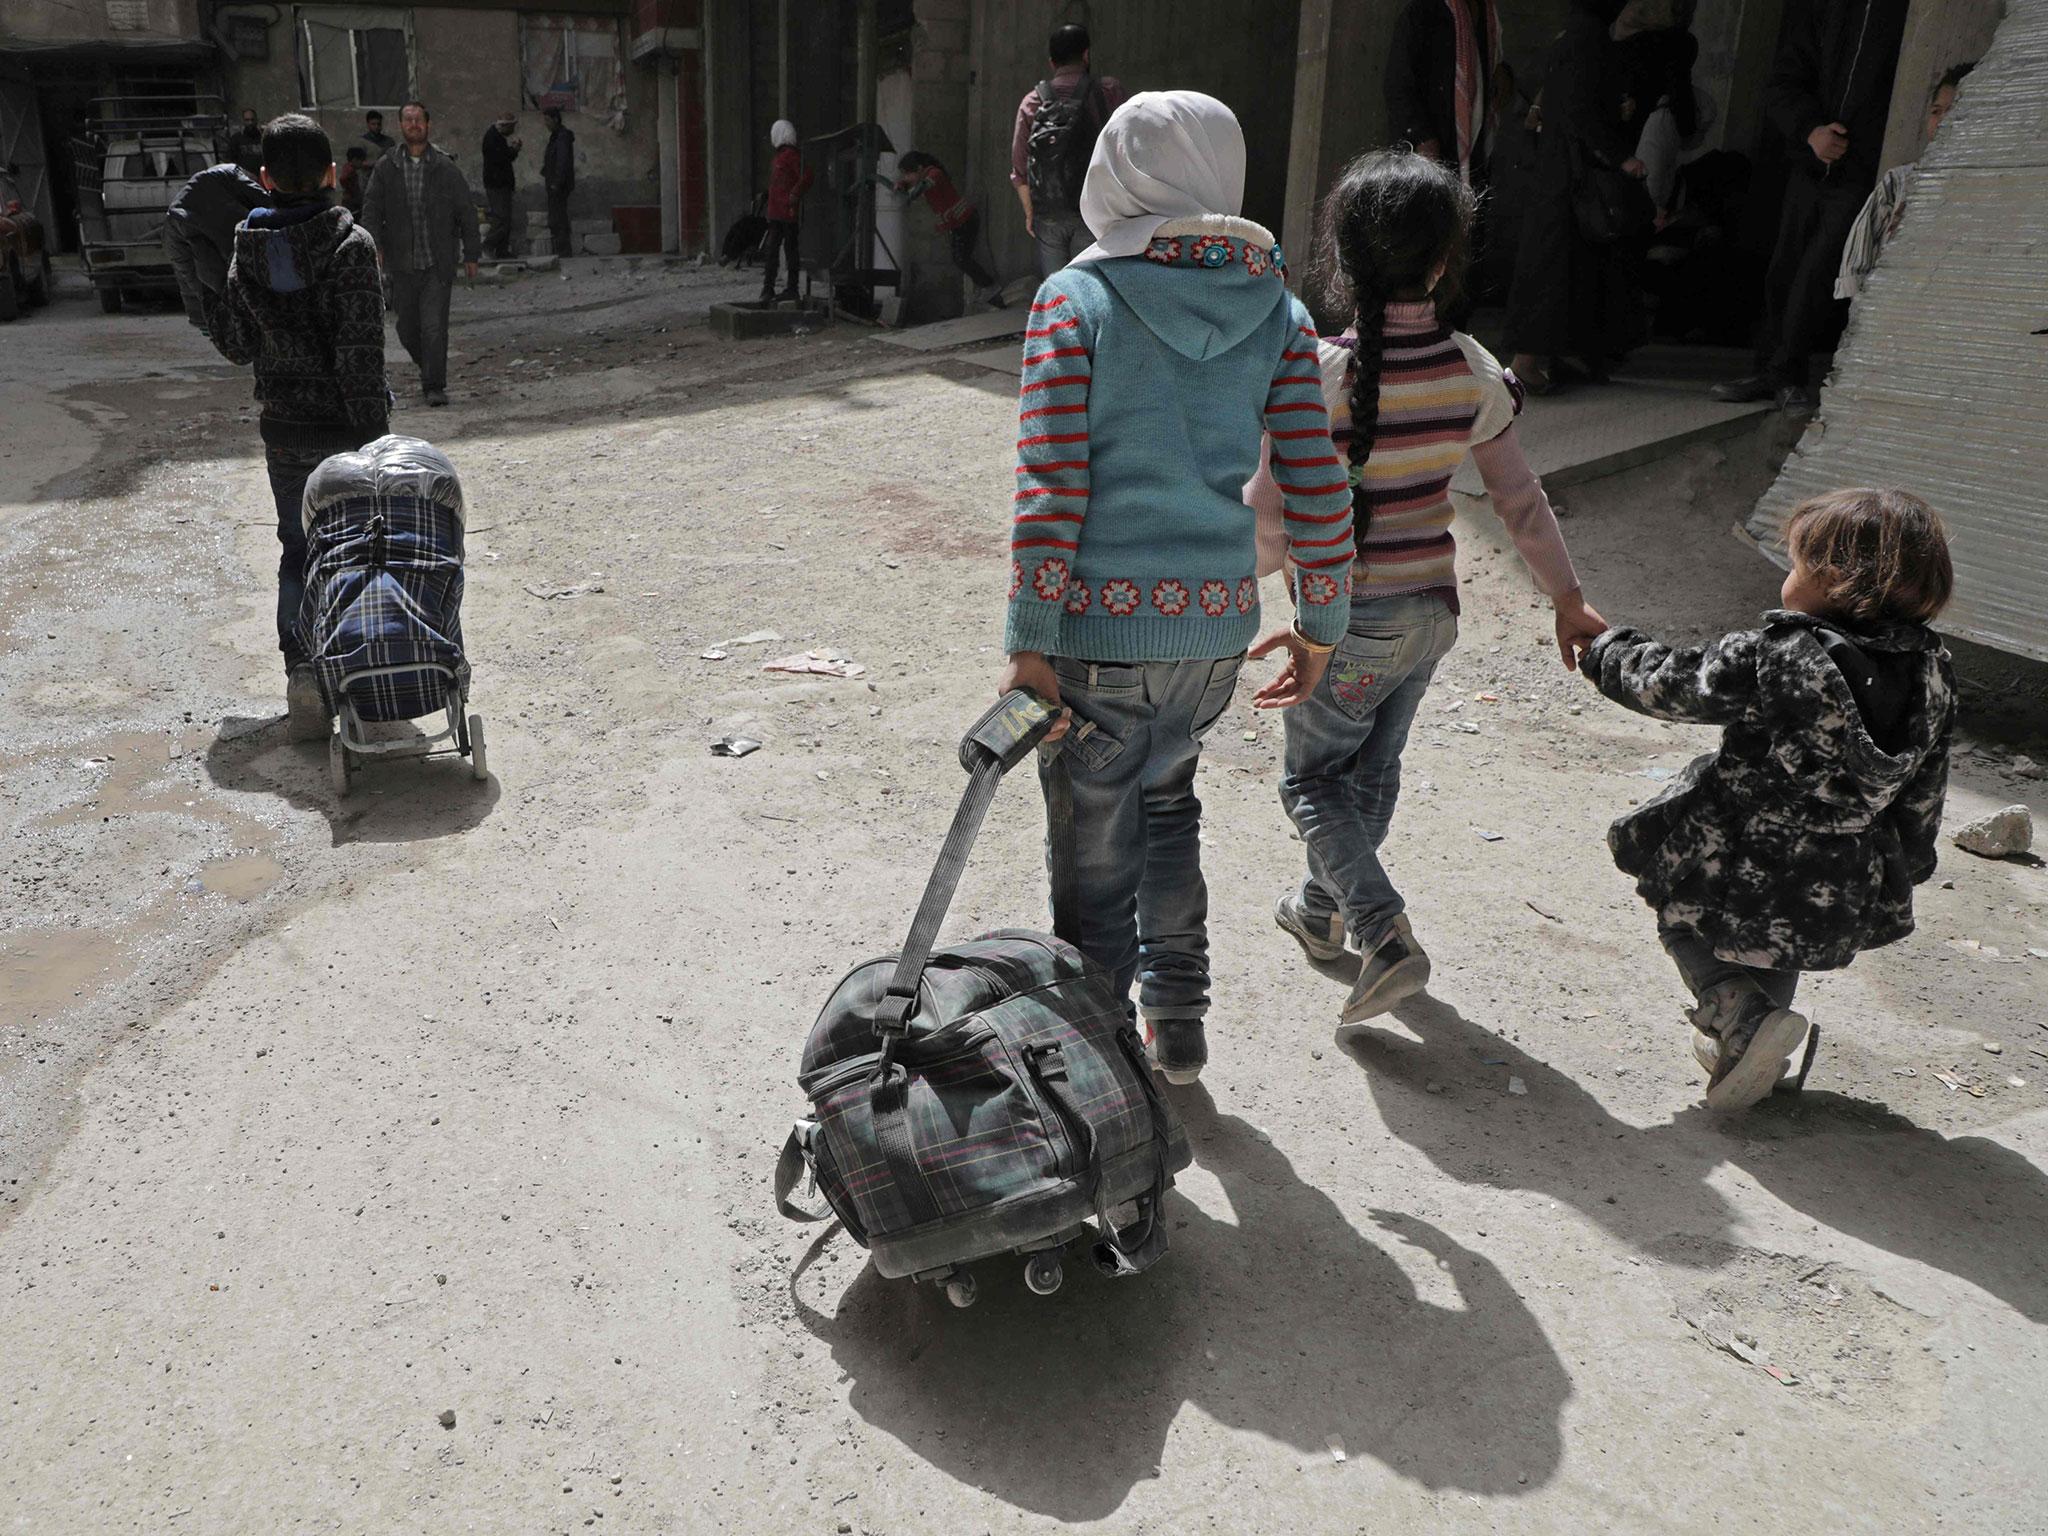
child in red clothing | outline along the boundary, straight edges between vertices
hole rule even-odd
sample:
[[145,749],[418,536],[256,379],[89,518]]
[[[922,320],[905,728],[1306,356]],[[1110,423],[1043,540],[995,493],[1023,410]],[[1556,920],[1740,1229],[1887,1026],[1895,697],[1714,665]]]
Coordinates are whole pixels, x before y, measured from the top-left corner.
[[950,236],[952,258],[956,267],[976,285],[976,300],[997,308],[1004,307],[1000,286],[977,256],[982,221],[977,205],[960,193],[944,168],[934,157],[914,149],[901,157],[893,188],[909,202],[923,198],[935,216],[938,230]]
[[797,243],[799,202],[814,182],[813,172],[802,164],[795,125],[786,119],[776,121],[771,128],[771,143],[775,148],[765,211],[769,226],[764,242],[764,276],[761,300],[764,304],[776,300],[775,277],[782,252],[787,252],[788,282],[780,297],[793,301],[797,299]]

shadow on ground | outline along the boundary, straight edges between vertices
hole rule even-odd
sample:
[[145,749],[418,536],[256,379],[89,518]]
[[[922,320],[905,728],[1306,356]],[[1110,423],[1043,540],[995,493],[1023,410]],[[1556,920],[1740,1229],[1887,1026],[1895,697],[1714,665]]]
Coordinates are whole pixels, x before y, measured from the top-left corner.
[[423,760],[402,758],[374,762],[360,770],[348,798],[337,798],[329,782],[326,746],[288,742],[282,717],[269,721],[231,717],[224,720],[206,754],[205,767],[216,786],[237,792],[281,796],[297,809],[321,814],[330,824],[333,844],[411,842],[460,833],[479,825],[496,807],[502,790],[495,774],[482,784],[471,778],[467,759],[451,756]]
[[1416,1217],[1374,1212],[1383,1235],[1429,1254],[1458,1298],[1453,1306],[1420,1297],[1407,1272],[1243,1120],[1218,1113],[1204,1090],[1178,1095],[1199,1165],[1223,1185],[1234,1219],[1217,1219],[1176,1194],[1169,1202],[1173,1249],[1158,1267],[1129,1281],[1107,1282],[1073,1261],[1064,1289],[1049,1299],[1028,1294],[1014,1265],[984,1264],[980,1303],[957,1313],[931,1288],[883,1278],[866,1266],[828,1314],[799,1293],[798,1311],[850,1378],[853,1410],[944,1472],[1023,1508],[1067,1521],[1107,1518],[1122,1506],[1136,1482],[1157,1476],[1168,1431],[1186,1405],[1327,1463],[1331,1438],[1427,1488],[1505,1495],[1535,1491],[1553,1478],[1561,1457],[1561,1417],[1572,1383],[1537,1320],[1494,1265]]
[[[1422,1152],[1447,1176],[1469,1184],[1536,1191],[1563,1202],[1639,1252],[1678,1232],[1729,1243],[1735,1213],[1707,1179],[1724,1164],[1735,1166],[1788,1206],[1837,1233],[1962,1279],[1996,1297],[2033,1322],[2048,1322],[2048,1177],[2021,1153],[1984,1137],[1944,1137],[1870,1101],[1812,1088],[1725,1118],[1695,1104],[1662,1125],[1639,1128],[1614,1118],[1579,1082],[1468,1020],[1448,1003],[1423,995],[1396,1006],[1394,1017],[1421,1038],[1418,1044],[1389,1029],[1348,1045],[1388,1130]],[[1853,1049],[1832,1038],[1821,1046],[1819,1072],[1831,1053]],[[1527,1096],[1506,1094],[1509,1076],[1521,1078]],[[1673,1026],[1672,1050],[1685,1049],[1684,1033]]]

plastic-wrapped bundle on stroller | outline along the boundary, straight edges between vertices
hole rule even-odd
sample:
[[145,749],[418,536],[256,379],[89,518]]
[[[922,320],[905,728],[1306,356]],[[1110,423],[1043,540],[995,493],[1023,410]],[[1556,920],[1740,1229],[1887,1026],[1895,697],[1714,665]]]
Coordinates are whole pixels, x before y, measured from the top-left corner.
[[[461,635],[464,523],[462,488],[453,465],[439,449],[414,437],[384,436],[358,450],[328,457],[307,479],[302,514],[307,540],[306,586],[298,624],[326,699],[337,715],[338,729],[330,744],[330,766],[337,793],[347,794],[359,755],[459,753],[470,758],[473,777],[487,778],[481,717],[465,714],[470,674]],[[444,712],[447,726],[422,738],[372,742],[364,733],[365,722],[409,720]]]

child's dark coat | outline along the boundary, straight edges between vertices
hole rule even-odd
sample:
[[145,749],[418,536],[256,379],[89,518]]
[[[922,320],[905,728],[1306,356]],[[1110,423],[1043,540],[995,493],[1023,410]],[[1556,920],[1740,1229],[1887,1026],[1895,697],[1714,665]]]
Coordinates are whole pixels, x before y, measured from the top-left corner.
[[1616,861],[1665,923],[1694,930],[1725,960],[1775,969],[1830,970],[1912,931],[1912,888],[1933,874],[1954,715],[1954,672],[1934,633],[1919,624],[1833,625],[1869,653],[1896,656],[1909,685],[1897,753],[1884,751],[1871,739],[1846,681],[1815,633],[1821,621],[1796,612],[1772,611],[1761,629],[1731,634],[1704,648],[1674,649],[1627,628],[1606,631],[1585,658],[1585,674],[1608,698],[1654,718],[1725,726],[1721,749],[1696,759],[1668,790],[1612,825],[1608,839]]

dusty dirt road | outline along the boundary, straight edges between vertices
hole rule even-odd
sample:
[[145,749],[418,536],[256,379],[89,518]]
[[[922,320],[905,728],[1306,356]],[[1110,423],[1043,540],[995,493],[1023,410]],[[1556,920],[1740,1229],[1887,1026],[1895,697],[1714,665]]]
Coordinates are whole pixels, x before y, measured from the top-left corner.
[[[739,348],[700,324],[717,277],[578,271],[458,298],[454,407],[398,416],[454,455],[470,495],[469,637],[494,778],[480,787],[454,762],[381,768],[338,804],[318,752],[284,743],[269,611],[275,549],[246,386],[174,312],[102,318],[77,296],[0,334],[12,376],[45,370],[49,399],[0,398],[0,1522],[38,1532],[1011,1532],[1073,1524],[1117,1532],[2011,1532],[2047,1530],[2048,917],[2042,868],[1946,852],[1913,940],[1810,987],[1827,1040],[1807,1095],[1723,1124],[1701,1109],[1671,975],[1601,833],[1708,739],[1613,711],[1556,666],[1542,612],[1482,504],[1462,518],[1465,627],[1417,726],[1391,857],[1437,965],[1434,989],[1354,1054],[1330,1043],[1342,983],[1307,968],[1268,916],[1299,855],[1276,801],[1279,722],[1235,704],[1203,769],[1219,997],[1204,1087],[1180,1096],[1196,1144],[1163,1266],[1126,1284],[1075,1272],[1050,1300],[994,1267],[972,1312],[868,1272],[857,1248],[780,1222],[767,1194],[803,1031],[840,971],[898,943],[960,784],[950,743],[986,700],[997,666],[1014,386],[958,362],[907,357],[847,329]],[[1691,452],[1572,492],[1566,528],[1593,600],[1611,616],[1702,635],[1765,607],[1776,582],[1725,530],[1766,473],[1757,444]],[[1024,785],[999,802],[950,927],[1038,920],[1037,805]],[[1950,815],[2042,796],[2001,747],[1962,757]],[[836,646],[868,666],[861,681],[779,679],[759,663],[808,646]],[[731,729],[767,743],[743,761],[706,753]]]

